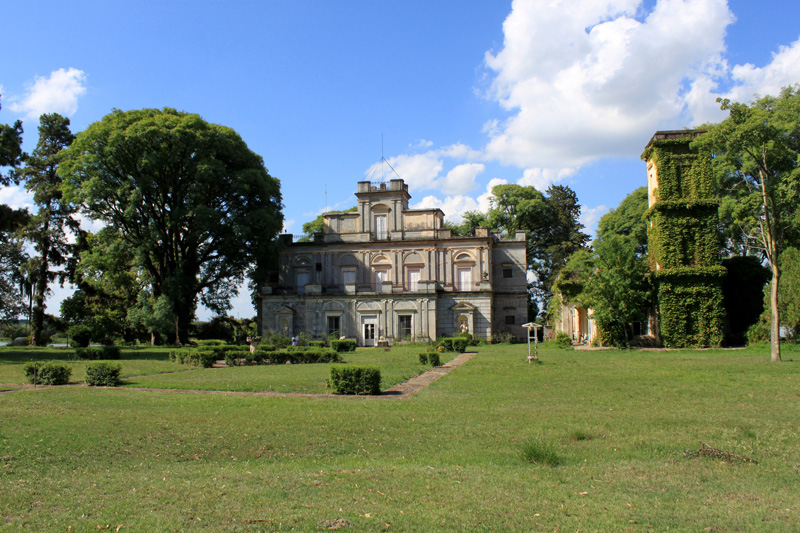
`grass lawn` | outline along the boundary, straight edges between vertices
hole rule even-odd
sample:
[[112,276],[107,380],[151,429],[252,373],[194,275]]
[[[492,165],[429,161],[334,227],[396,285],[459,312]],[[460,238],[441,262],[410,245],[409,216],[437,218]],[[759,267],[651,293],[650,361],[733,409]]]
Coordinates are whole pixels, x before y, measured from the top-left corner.
[[[675,351],[665,352],[540,350],[541,365],[528,365],[525,345],[480,346],[476,357],[408,400],[392,400],[363,397],[310,398],[237,396],[61,387],[13,392],[0,395],[0,529],[95,531],[109,526],[109,530],[158,531],[212,530],[245,531],[316,530],[340,518],[350,522],[349,531],[511,530],[688,531],[800,531],[800,351],[787,345],[783,363],[769,364],[768,348],[728,351]],[[684,456],[684,450],[697,451],[702,443],[757,462],[732,462],[721,458]],[[296,386],[309,381],[304,364],[265,368],[286,373],[281,380]],[[384,359],[401,350],[359,350],[358,357]],[[259,383],[251,368],[238,368],[241,382]],[[211,370],[169,375],[170,387],[185,376],[215,372]],[[219,389],[238,381],[218,371]],[[203,378],[203,388],[213,388],[213,378]],[[131,377],[128,382],[149,382],[151,378]],[[549,463],[527,461],[525,453]]]

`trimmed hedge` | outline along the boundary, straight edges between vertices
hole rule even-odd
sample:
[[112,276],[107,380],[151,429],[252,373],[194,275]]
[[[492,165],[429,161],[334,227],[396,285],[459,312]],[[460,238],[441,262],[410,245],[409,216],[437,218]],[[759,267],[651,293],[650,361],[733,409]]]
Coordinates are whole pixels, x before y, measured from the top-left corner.
[[422,364],[427,364],[428,362],[428,353],[420,353],[419,356],[419,363]]
[[204,368],[211,368],[216,361],[217,358],[214,352],[209,350],[173,350],[169,352],[169,360],[181,364],[200,366]]
[[26,364],[23,368],[24,373],[29,383],[36,385],[60,385],[68,383],[72,372],[72,368],[63,364],[50,361],[51,362],[31,362]]
[[326,343],[323,341],[309,341],[308,344],[309,347],[323,348],[326,347]]
[[75,354],[77,358],[87,360],[119,360],[121,356],[121,351],[119,347],[115,346],[102,346],[100,347],[81,347],[75,348]]
[[98,363],[88,365],[86,369],[85,383],[89,386],[96,386],[115,387],[120,384],[120,380],[121,366],[109,363]]
[[443,346],[445,349],[445,351],[451,352],[464,353],[466,349],[470,342],[468,338],[464,337],[454,337],[452,338],[442,338],[439,342],[439,346]]
[[428,354],[428,362],[432,367],[440,366],[441,362],[440,361],[440,354],[437,352],[433,352]]
[[330,377],[328,381],[329,387],[337,394],[362,395],[377,395],[381,392],[380,387],[381,377],[380,370],[374,367],[346,366],[342,367],[332,366],[330,370]]
[[350,352],[355,351],[356,347],[356,341],[349,339],[343,340],[330,340],[331,348],[337,352]]

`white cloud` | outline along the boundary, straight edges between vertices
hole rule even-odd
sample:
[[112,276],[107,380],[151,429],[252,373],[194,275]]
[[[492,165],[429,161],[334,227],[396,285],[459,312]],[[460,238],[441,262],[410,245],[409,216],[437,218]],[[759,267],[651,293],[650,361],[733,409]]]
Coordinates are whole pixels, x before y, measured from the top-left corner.
[[284,220],[284,222],[282,232],[285,233],[289,233],[296,222],[294,219],[287,219],[289,220]]
[[430,195],[425,197],[418,203],[413,205],[412,209],[440,209],[444,212],[446,220],[457,224],[463,220],[463,213],[467,211],[473,211],[479,208],[477,201],[470,197],[462,195],[449,196],[442,200],[434,196]]
[[78,98],[86,92],[86,76],[83,71],[73,68],[66,69],[62,68],[52,72],[49,77],[36,77],[34,83],[28,87],[26,94],[21,100],[13,99],[9,104],[9,108],[13,111],[25,115],[28,119],[37,120],[43,113],[59,113],[66,116],[72,116],[77,110]]
[[14,209],[26,208],[32,212],[36,212],[32,194],[28,193],[22,186],[10,186],[0,188],[0,204],[5,204]]
[[783,87],[800,82],[800,39],[789,46],[781,46],[778,52],[773,54],[771,63],[761,69],[750,64],[738,65],[732,69],[732,77],[738,85],[725,96],[735,101],[750,102],[754,95],[764,96],[769,95],[777,96]]
[[507,164],[533,168],[576,168],[603,156],[636,156],[653,131],[667,126],[678,127],[685,117],[687,87],[696,79],[718,71],[726,28],[734,19],[724,0],[659,0],[643,21],[634,18],[642,8],[639,0],[572,0],[566,10],[563,2],[539,2],[516,0],[504,24],[505,46],[497,55],[487,53],[486,64],[497,73],[489,95],[513,115],[504,122],[486,124],[491,138],[486,148],[487,156]]
[[385,163],[381,161],[372,166],[366,173],[372,179],[377,176],[384,177],[395,177],[394,172],[402,178],[411,190],[423,190],[432,188],[434,182],[443,168],[443,163],[435,152],[430,151],[422,154],[405,154],[391,157],[386,160],[392,168],[381,168]]
[[538,190],[543,192],[547,190],[549,186],[575,174],[576,170],[572,168],[552,169],[534,168],[528,168],[523,173],[523,177],[516,182],[522,186],[532,186]]
[[591,208],[582,207],[579,221],[586,228],[586,232],[593,238],[596,234],[598,221],[603,215],[610,211],[610,208],[604,205],[601,205]]
[[476,187],[476,177],[480,174],[485,171],[485,165],[478,163],[466,163],[455,167],[447,173],[445,177],[436,181],[435,187],[447,194],[452,194],[457,195],[466,193],[472,190]]

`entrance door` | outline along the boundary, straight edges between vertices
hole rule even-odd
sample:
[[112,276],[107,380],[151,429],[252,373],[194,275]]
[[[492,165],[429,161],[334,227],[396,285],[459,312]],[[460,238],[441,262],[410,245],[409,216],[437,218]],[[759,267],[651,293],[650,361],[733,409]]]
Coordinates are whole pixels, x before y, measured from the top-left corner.
[[362,317],[362,324],[363,346],[375,346],[376,333],[377,317]]

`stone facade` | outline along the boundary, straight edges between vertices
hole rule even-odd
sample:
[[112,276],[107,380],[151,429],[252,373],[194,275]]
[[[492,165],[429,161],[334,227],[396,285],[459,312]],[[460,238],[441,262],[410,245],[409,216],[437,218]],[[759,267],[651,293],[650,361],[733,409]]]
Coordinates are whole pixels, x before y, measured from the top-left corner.
[[527,320],[526,241],[523,231],[507,239],[480,227],[472,237],[453,236],[444,226],[444,213],[438,209],[408,209],[409,190],[401,178],[386,183],[358,182],[357,211],[324,215],[324,230],[310,242],[292,242],[292,235],[285,235],[276,280],[262,287],[260,309],[262,332],[292,335],[305,332],[317,338],[333,334],[355,339],[362,346],[374,346],[380,338],[425,341],[466,331],[485,339],[504,331],[519,339],[525,339],[525,330],[521,327]]

